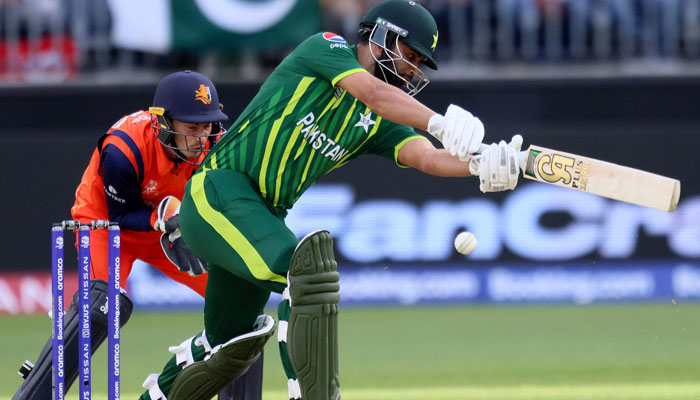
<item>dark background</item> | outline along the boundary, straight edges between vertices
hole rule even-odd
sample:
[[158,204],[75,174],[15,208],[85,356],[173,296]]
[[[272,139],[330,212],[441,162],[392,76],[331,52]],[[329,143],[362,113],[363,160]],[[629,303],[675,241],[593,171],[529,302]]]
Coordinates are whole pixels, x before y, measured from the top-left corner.
[[[535,144],[593,157],[678,178],[682,183],[681,199],[700,191],[695,174],[700,146],[699,130],[700,78],[658,79],[543,80],[523,81],[433,82],[417,98],[438,112],[443,112],[450,103],[458,104],[479,116],[486,126],[486,141],[507,140],[515,133],[523,134],[526,145]],[[0,89],[0,144],[3,150],[0,214],[4,228],[0,239],[0,270],[38,270],[48,267],[50,226],[52,222],[69,218],[75,190],[100,135],[122,116],[149,106],[155,86],[74,87],[57,88],[25,87],[18,89]],[[438,179],[410,170],[391,168],[387,160],[366,156],[364,162],[354,163],[335,171],[322,180],[352,182],[358,199],[387,197],[426,198],[432,193],[440,193],[440,197],[459,199],[480,195],[476,181],[455,185],[456,179]],[[256,92],[258,84],[222,85],[216,86],[226,113],[234,119]],[[500,194],[489,194],[497,200]]]

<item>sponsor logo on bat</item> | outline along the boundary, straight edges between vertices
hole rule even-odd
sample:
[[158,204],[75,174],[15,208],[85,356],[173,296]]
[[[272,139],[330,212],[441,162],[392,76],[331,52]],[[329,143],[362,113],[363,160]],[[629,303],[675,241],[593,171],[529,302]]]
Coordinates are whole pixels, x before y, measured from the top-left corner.
[[570,187],[574,189],[585,191],[588,180],[588,176],[590,169],[590,162],[585,160],[577,159],[568,155],[553,153],[546,153],[535,150],[530,150],[525,174],[548,183],[557,184]]

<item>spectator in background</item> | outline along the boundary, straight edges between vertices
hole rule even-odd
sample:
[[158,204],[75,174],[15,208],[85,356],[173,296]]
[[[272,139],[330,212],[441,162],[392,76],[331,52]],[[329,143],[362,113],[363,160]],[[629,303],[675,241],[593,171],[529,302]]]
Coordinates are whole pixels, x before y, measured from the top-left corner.
[[434,15],[440,33],[440,44],[435,51],[437,57],[446,58],[446,53],[453,62],[464,62],[471,58],[476,60],[483,61],[490,59],[492,51],[492,40],[493,20],[491,0],[428,0],[420,2]]
[[680,0],[641,0],[642,4],[642,9],[643,47],[643,55],[647,57],[672,57],[677,55],[679,46],[681,17],[680,8]]
[[[434,0],[421,2],[421,4],[433,15],[438,27],[440,45],[436,47],[434,54],[438,57],[449,50],[450,57],[457,58],[454,53],[456,49],[460,44],[455,39],[466,37],[467,32],[469,28],[467,23],[465,7],[466,3],[471,2],[471,0]],[[455,24],[455,19],[453,14],[460,14],[461,20]],[[466,40],[462,40],[462,44],[466,45]],[[455,35],[452,29],[459,32]],[[453,8],[457,4],[458,9]]]
[[560,60],[563,54],[563,26],[564,12],[563,8],[565,0],[538,0],[538,4],[542,14],[543,26],[544,56],[549,61],[555,61]]
[[681,14],[682,18],[684,53],[689,59],[697,58],[700,53],[700,0],[684,0],[683,2]]
[[587,38],[589,7],[589,0],[568,0],[568,37],[569,51],[572,58],[577,59],[583,59],[587,54]]
[[609,6],[613,16],[613,22],[616,26],[617,31],[616,35],[617,51],[620,58],[629,58],[633,56],[635,51],[635,46],[637,31],[635,24],[636,19],[635,14],[634,0],[611,0]]
[[497,31],[496,35],[497,49],[497,56],[499,60],[509,60],[514,59],[517,49],[524,60],[534,60],[538,55],[538,35],[541,17],[538,7],[535,0],[495,0],[495,14],[497,18]]
[[569,46],[571,58],[582,59],[589,55],[588,46],[590,42],[593,47],[593,52],[597,58],[609,58],[612,52],[612,30],[616,29],[615,41],[617,45],[617,53],[622,58],[627,58],[633,56],[636,33],[635,21],[636,17],[634,4],[635,0],[568,0]]
[[440,44],[435,51],[436,57],[445,58],[444,54],[448,54],[450,59],[456,62],[462,62],[469,58],[471,54],[470,43],[476,43],[475,20],[476,16],[474,4],[475,0],[429,0],[423,4],[435,18],[440,34]]

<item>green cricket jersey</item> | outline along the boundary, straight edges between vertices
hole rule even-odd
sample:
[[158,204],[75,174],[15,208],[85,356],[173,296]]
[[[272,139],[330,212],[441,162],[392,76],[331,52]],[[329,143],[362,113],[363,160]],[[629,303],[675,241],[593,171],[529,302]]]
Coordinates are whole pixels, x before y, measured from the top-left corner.
[[341,36],[328,32],[313,35],[297,47],[275,70],[262,86],[258,93],[202,163],[202,169],[230,169],[246,174],[257,186],[263,197],[273,205],[285,209],[290,208],[307,188],[325,174],[362,154],[370,153],[397,160],[399,149],[410,140],[423,137],[411,128],[384,120],[344,90],[334,86],[339,80],[351,74],[364,70],[357,60],[356,46],[349,46]]

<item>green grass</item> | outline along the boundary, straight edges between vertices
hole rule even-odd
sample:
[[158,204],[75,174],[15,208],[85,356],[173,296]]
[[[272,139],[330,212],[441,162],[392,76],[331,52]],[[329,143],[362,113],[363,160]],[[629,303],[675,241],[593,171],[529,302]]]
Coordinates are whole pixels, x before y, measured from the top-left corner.
[[[392,399],[528,400],[545,399],[674,399],[700,399],[700,304],[630,305],[527,307],[474,307],[342,309],[340,320],[340,366],[343,399],[347,400]],[[201,328],[201,315],[197,313],[136,313],[122,333],[122,399],[135,399],[141,391],[140,385],[148,373],[158,372],[168,357],[167,347],[179,343]],[[25,358],[34,358],[50,331],[50,322],[46,316],[16,317],[0,317],[2,363],[0,367],[0,400],[10,399],[20,381],[15,371]],[[266,399],[286,399],[286,384],[273,339],[266,350],[264,391]],[[106,384],[106,351],[102,348],[93,360],[95,399],[104,399]]]

